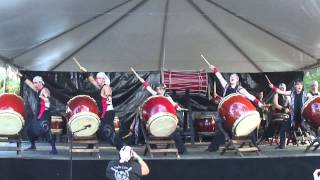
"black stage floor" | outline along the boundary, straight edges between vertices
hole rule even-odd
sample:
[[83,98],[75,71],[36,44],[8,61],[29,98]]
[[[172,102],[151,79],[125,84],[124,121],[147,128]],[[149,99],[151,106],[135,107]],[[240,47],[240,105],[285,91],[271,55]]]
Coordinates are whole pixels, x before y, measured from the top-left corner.
[[[306,146],[295,146],[291,145],[282,150],[275,149],[275,145],[270,146],[269,144],[261,145],[262,153],[261,157],[253,153],[249,153],[243,158],[232,152],[228,152],[224,155],[220,155],[220,152],[205,152],[206,144],[197,144],[195,145],[187,144],[188,153],[176,159],[175,154],[159,155],[152,159],[148,156],[144,157],[149,165],[151,172],[145,179],[156,180],[182,179],[203,180],[209,179],[216,180],[239,179],[266,180],[284,180],[288,179],[293,180],[304,180],[313,179],[312,173],[315,169],[320,168],[320,151],[304,153]],[[68,150],[68,144],[58,144],[59,155],[49,155],[49,145],[45,143],[38,143],[37,151],[32,152],[28,151],[22,151],[21,155],[17,156],[15,152],[3,151],[0,152],[0,180],[66,180],[70,179],[70,166],[71,168],[70,154]],[[100,145],[100,159],[96,154],[91,155],[87,153],[73,153],[72,160],[72,179],[77,180],[101,180],[105,179],[105,169],[109,160],[116,159],[118,157],[116,149],[107,145]],[[133,147],[141,156],[144,147]],[[27,147],[29,143],[23,143],[23,149]],[[2,146],[15,145],[16,144],[1,144]]]

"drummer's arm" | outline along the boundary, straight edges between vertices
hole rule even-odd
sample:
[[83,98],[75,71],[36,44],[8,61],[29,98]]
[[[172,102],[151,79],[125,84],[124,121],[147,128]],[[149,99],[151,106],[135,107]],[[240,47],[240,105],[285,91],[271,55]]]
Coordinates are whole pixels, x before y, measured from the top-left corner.
[[270,83],[269,86],[272,90],[273,93],[276,93],[288,96],[291,95],[291,91],[284,91],[280,89],[274,85]]
[[265,107],[264,106],[264,104],[259,101],[256,97],[249,93],[246,89],[242,88],[239,90],[239,93],[243,95],[248,99],[254,103],[256,105],[261,108]]
[[19,72],[18,71],[17,76],[22,80],[24,80],[24,83],[28,86],[34,91],[37,92],[37,91],[32,81],[31,81],[26,77]]
[[38,96],[46,102],[46,103],[49,102],[50,92],[47,88],[44,88],[40,94],[40,96]]
[[112,100],[112,90],[110,86],[105,85],[103,88],[103,91],[101,92],[101,96],[107,98],[108,102],[111,102]]
[[152,87],[147,83],[149,82],[147,82],[142,79],[143,80],[140,80],[142,84],[143,82],[143,85],[144,89],[145,89],[150,93],[153,95],[157,95],[157,92],[152,89]]
[[[88,78],[87,78],[92,85],[94,85],[97,89],[101,88],[99,86],[91,74],[90,74]],[[80,68],[81,72],[88,73],[88,72],[86,68],[81,66]]]
[[171,103],[175,108],[177,110],[181,110],[182,109],[180,105],[178,103],[174,102],[172,98],[171,97],[167,97]]
[[219,68],[216,67],[212,65],[209,66],[209,67],[212,71],[213,72],[214,72],[219,81],[223,88],[224,86],[224,89],[227,85],[227,81],[225,80],[220,72]]
[[313,97],[314,96],[310,93],[307,93],[307,98],[309,99]]
[[275,94],[273,98],[273,104],[276,109],[281,110],[284,108],[283,106],[279,105],[278,100],[278,94]]
[[88,78],[89,82],[98,89],[100,88],[96,81],[95,80],[91,74]]

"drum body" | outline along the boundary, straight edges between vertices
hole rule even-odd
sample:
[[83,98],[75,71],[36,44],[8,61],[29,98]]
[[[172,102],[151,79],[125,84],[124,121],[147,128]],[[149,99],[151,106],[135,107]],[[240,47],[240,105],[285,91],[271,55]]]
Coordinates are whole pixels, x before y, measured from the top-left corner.
[[69,100],[67,104],[67,116],[68,126],[69,130],[73,133],[75,137],[88,137],[94,135],[98,129],[100,124],[100,120],[98,114],[99,114],[99,110],[97,105],[94,99],[93,100],[90,96],[82,95],[78,95]]
[[309,100],[305,102],[302,108],[302,114],[306,120],[308,120],[311,126],[315,127],[313,128],[318,128],[320,125],[320,96],[315,96],[309,99]]
[[214,130],[215,132],[216,126],[215,121],[212,115],[203,115],[196,118],[195,117],[194,126],[196,131],[201,134],[213,134]]
[[259,113],[256,110],[255,106],[248,100],[243,96],[241,94],[237,94],[233,93],[223,98],[219,104],[218,109],[220,116],[224,119],[227,126],[232,129],[232,133],[236,136],[246,136],[248,135],[255,129],[259,126],[261,121]]
[[51,132],[54,134],[61,134],[63,130],[63,121],[61,116],[51,116]]
[[118,116],[115,116],[113,121],[114,127],[115,132],[119,132],[119,131],[121,127],[120,120]]
[[166,137],[172,134],[175,130],[177,126],[178,120],[176,114],[176,110],[174,106],[172,104],[166,97],[162,96],[150,96],[144,103],[142,107],[142,112],[141,110],[142,117],[146,125],[147,130],[153,135],[157,137]]
[[24,101],[21,97],[14,94],[6,93],[0,95],[0,135],[16,135],[20,132],[23,127],[25,122],[24,121],[25,112],[24,105]]

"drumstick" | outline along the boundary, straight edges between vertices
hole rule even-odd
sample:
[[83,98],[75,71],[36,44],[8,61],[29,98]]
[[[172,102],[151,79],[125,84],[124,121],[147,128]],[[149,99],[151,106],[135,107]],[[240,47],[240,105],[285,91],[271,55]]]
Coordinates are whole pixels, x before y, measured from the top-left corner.
[[207,64],[209,67],[211,65],[203,55],[201,53],[201,56],[203,59]]
[[265,77],[270,85],[271,84],[272,84],[270,80],[266,74]]
[[131,70],[135,75],[141,82],[144,82],[144,79],[141,78],[131,66],[130,68]]
[[74,56],[73,58],[74,62],[75,62],[80,69],[81,69],[82,66],[80,64]]

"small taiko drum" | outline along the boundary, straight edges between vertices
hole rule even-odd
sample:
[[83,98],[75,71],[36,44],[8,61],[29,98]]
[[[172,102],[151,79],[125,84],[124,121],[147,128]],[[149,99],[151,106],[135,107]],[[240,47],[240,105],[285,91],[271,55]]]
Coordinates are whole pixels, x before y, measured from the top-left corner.
[[154,136],[159,137],[166,137],[172,134],[175,130],[177,126],[178,120],[176,114],[176,110],[174,106],[172,104],[169,99],[164,96],[151,96],[146,100],[142,106],[142,117],[146,125],[147,130]]
[[121,126],[119,117],[117,116],[115,116],[113,122],[115,131],[118,132],[119,132]]
[[319,128],[320,126],[320,96],[314,96],[305,102],[302,108],[302,113],[305,119],[307,119],[311,126],[312,126],[315,128]]
[[61,134],[63,130],[63,121],[61,116],[51,116],[51,132],[54,134]]
[[232,129],[232,133],[236,136],[245,136],[249,135],[252,131],[258,127],[259,127],[261,121],[259,113],[256,110],[255,106],[248,100],[243,96],[241,94],[237,94],[233,93],[223,98],[219,104],[218,109],[220,115],[225,121],[227,126]]
[[24,105],[24,101],[21,97],[14,94],[5,93],[0,95],[0,135],[16,135],[20,132],[23,127],[25,122],[24,121],[25,112]]
[[196,118],[195,118],[194,122],[194,126],[196,131],[201,134],[213,134],[214,130],[215,132],[216,126],[215,121],[213,116],[211,115],[202,115]]
[[71,132],[76,137],[88,137],[94,135],[98,129],[100,124],[99,114],[99,110],[95,100],[89,96],[85,95],[78,95],[69,100],[67,104],[67,112],[68,127]]

